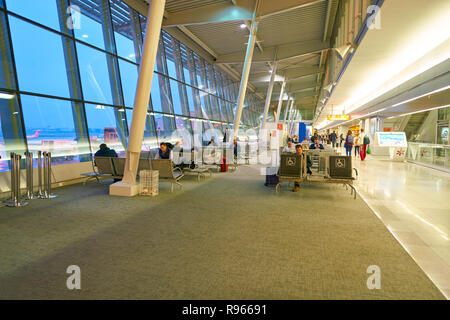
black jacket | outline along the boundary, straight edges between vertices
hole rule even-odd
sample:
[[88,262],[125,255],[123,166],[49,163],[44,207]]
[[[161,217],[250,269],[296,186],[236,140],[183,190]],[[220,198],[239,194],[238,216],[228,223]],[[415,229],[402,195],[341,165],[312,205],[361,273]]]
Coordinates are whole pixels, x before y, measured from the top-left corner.
[[105,148],[100,149],[93,155],[96,157],[118,157],[118,156],[115,150],[107,147]]

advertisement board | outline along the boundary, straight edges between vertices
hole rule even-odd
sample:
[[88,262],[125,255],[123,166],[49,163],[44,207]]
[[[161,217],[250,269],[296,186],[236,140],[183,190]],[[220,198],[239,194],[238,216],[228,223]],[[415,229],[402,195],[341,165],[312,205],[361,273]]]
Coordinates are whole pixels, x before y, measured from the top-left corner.
[[407,147],[407,141],[406,136],[404,132],[376,132],[376,145],[380,146],[381,147]]

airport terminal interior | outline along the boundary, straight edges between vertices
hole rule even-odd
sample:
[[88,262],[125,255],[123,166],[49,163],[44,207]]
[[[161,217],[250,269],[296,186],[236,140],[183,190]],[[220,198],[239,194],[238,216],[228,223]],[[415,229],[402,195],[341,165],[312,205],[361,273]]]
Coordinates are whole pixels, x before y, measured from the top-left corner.
[[65,299],[262,300],[449,300],[450,293],[450,0],[0,0],[0,299]]

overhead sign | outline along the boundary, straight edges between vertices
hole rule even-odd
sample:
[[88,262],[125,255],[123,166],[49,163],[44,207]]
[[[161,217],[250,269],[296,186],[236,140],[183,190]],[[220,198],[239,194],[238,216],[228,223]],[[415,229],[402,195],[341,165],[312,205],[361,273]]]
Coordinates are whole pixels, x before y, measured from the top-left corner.
[[279,130],[283,130],[283,124],[282,123],[278,123],[277,125],[277,129]]
[[350,115],[328,115],[327,119],[330,120],[350,120]]

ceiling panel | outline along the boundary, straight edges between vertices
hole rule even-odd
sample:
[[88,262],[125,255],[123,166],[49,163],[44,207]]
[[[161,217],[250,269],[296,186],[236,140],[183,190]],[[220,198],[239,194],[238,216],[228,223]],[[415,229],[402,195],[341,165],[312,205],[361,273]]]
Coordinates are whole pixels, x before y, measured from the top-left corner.
[[324,22],[326,17],[327,5],[327,1],[320,1],[308,6],[303,7],[283,13],[271,16],[262,20],[259,25],[258,34],[262,41],[263,46],[275,46],[286,43],[315,40],[322,40],[324,29]]

